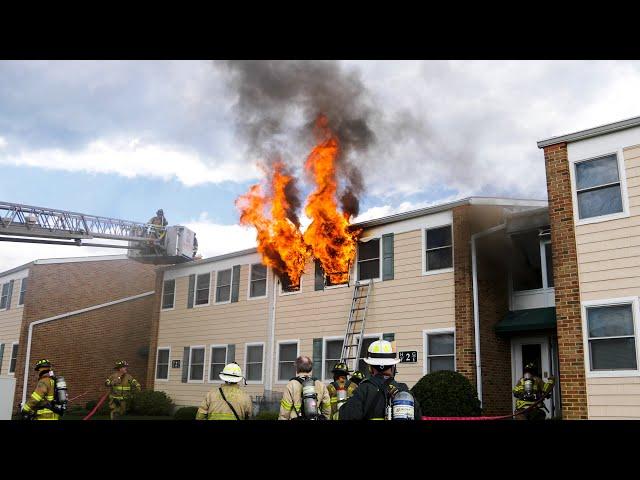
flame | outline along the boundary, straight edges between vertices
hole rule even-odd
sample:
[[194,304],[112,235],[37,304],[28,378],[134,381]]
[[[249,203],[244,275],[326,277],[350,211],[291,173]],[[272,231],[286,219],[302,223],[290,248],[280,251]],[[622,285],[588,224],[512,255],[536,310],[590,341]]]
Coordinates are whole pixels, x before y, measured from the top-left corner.
[[[241,211],[240,224],[245,225],[253,225],[257,231],[258,250],[262,255],[263,264],[272,267],[280,277],[286,276],[293,287],[298,286],[306,263],[311,253],[296,222],[292,221],[291,206],[286,197],[286,190],[294,178],[284,173],[284,165],[280,162],[276,162],[273,166],[270,195],[263,194],[261,185],[257,184],[252,186],[247,194],[240,196],[236,201],[236,205]],[[269,218],[263,213],[269,204],[271,208]]]
[[325,274],[333,284],[343,283],[348,280],[350,267],[355,257],[357,245],[357,237],[361,231],[350,229],[348,214],[338,211],[337,199],[338,182],[336,172],[336,162],[340,154],[340,143],[335,134],[329,129],[327,118],[322,114],[317,121],[317,130],[321,138],[308,157],[305,166],[306,171],[311,175],[316,186],[315,191],[308,197],[305,212],[312,222],[304,234],[304,240],[310,247],[314,257],[320,261]]

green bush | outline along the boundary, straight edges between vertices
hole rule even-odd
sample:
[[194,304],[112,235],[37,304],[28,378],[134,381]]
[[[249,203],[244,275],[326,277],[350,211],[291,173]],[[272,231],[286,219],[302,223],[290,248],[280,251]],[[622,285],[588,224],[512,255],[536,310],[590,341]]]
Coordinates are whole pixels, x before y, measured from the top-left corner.
[[479,416],[481,412],[480,403],[477,397],[477,392],[465,376],[459,373],[450,371],[438,371],[423,376],[414,386],[411,391],[418,401],[424,416]]
[[254,418],[256,420],[277,420],[279,415],[279,411],[273,411],[263,410],[258,413]]
[[[99,416],[104,415],[108,415],[110,414],[109,403],[109,398],[105,399],[105,400],[102,405],[95,414]],[[98,402],[98,400],[89,400],[85,405],[85,407],[87,411],[87,413],[91,412]]]
[[170,416],[174,408],[174,405],[171,399],[162,391],[144,390],[136,393],[130,399],[128,408],[130,413],[132,414],[148,416]]
[[183,407],[178,409],[174,414],[174,420],[193,420],[196,418],[196,414],[199,407],[187,406],[189,407]]

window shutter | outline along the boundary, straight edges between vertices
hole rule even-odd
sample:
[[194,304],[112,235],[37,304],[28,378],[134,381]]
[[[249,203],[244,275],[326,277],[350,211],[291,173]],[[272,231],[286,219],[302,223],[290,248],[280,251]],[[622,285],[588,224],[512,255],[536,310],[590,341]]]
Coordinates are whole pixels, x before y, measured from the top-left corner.
[[383,263],[382,267],[383,273],[383,280],[390,280],[394,279],[394,233],[382,235]]
[[315,259],[315,291],[324,290],[324,272],[321,265],[319,260]]
[[14,283],[14,280],[11,280],[9,283],[8,295],[7,302],[7,310],[11,308],[12,295]]
[[187,383],[188,379],[189,358],[190,351],[190,347],[184,347],[183,353],[182,366],[182,381],[183,383]]
[[226,362],[228,363],[235,362],[235,344],[229,344],[227,347],[227,357]]
[[321,380],[322,372],[322,348],[323,338],[313,338],[313,365],[314,377]]
[[0,372],[1,374],[2,364],[3,356],[5,344],[3,343],[1,344],[0,345]]
[[195,280],[195,274],[193,274],[189,276],[188,297],[188,301],[187,308],[193,308],[194,304],[194,300]]
[[241,265],[237,265],[233,266],[232,277],[232,285],[231,298],[231,302],[239,302],[239,293],[240,273]]
[[393,333],[383,333],[382,338],[384,340],[391,342],[395,341],[395,334]]

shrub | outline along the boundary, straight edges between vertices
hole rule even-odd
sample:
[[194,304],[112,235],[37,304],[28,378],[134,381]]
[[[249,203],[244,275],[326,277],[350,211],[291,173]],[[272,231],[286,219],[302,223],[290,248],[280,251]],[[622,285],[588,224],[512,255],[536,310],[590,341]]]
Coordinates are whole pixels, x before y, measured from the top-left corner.
[[459,373],[450,371],[438,371],[423,376],[414,386],[411,391],[418,401],[424,416],[479,416],[481,412],[480,403],[477,397],[477,392],[466,377]]
[[189,407],[184,407],[177,409],[174,415],[174,420],[193,420],[196,418],[196,414],[199,407],[187,406]]
[[254,418],[256,420],[277,420],[279,413],[280,412],[276,411],[263,410],[258,413]]
[[129,413],[138,415],[153,416],[170,416],[174,407],[172,400],[162,391],[144,390],[133,394],[129,402]]
[[[106,398],[102,405],[95,414],[100,416],[103,415],[109,415],[110,413],[109,404],[109,400],[110,399]],[[85,407],[88,413],[93,410],[93,409],[96,405],[98,402],[98,400],[89,400],[85,405]]]

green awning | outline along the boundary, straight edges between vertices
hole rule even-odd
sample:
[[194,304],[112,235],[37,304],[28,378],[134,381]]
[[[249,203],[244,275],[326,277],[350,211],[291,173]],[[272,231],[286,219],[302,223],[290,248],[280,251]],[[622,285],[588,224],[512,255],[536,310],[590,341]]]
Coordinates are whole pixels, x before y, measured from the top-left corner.
[[499,334],[506,334],[527,331],[533,331],[549,329],[555,329],[557,324],[556,319],[556,312],[555,307],[540,308],[514,311],[509,311],[503,319],[495,325],[495,331]]

